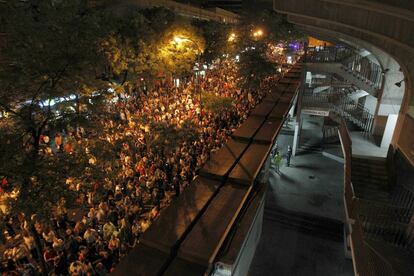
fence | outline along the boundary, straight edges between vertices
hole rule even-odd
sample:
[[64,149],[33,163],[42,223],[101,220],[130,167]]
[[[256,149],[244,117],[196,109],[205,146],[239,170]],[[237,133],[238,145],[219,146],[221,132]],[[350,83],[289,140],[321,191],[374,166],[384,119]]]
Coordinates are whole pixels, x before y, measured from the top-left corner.
[[337,46],[333,47],[329,46],[331,47],[307,47],[305,50],[305,62],[315,63],[326,62],[340,62],[351,56],[353,54],[353,50],[343,47],[339,47]]
[[314,63],[336,63],[340,62],[345,70],[361,80],[373,86],[377,89],[380,89],[382,85],[383,75],[383,71],[380,65],[358,54],[352,49],[341,47],[336,46],[334,47],[307,47],[305,50],[305,62]]
[[362,80],[378,89],[381,88],[383,76],[382,72],[383,72],[381,66],[371,61],[367,58],[359,55],[353,55],[352,58],[343,61],[344,69],[353,74]]
[[304,93],[302,101],[304,107],[323,107],[328,108],[330,112],[333,112],[339,116],[342,117],[360,127],[365,135],[370,135],[373,126],[374,120],[374,116],[364,106],[350,98],[343,92],[333,91],[335,92],[313,94],[308,91]]
[[365,235],[360,215],[361,208],[360,201],[355,195],[351,180],[352,168],[352,142],[344,119],[342,119],[339,132],[344,158],[344,202],[348,221],[351,225],[350,243],[352,251],[355,275],[368,276],[387,276],[398,275],[394,270],[391,263],[365,241]]

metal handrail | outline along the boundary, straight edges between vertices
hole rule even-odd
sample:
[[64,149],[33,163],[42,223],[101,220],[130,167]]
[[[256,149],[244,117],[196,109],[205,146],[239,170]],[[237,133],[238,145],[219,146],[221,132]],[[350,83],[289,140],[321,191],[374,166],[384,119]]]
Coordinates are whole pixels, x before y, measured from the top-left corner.
[[325,47],[306,47],[305,50],[305,62],[315,63],[336,62],[340,62],[346,59],[353,54],[353,50],[348,48],[335,46],[327,46],[329,47],[323,46]]
[[376,217],[387,218],[403,223],[408,224],[410,220],[414,210],[398,206],[387,203],[373,201],[364,199],[356,198],[355,203],[356,207],[361,215],[368,217]]
[[345,69],[354,75],[358,78],[370,85],[374,86],[376,89],[380,89],[382,85],[383,75],[383,71],[382,67],[378,64],[373,62],[365,57],[361,56],[352,49],[341,47],[333,46],[335,47],[305,47],[305,62],[314,63],[336,63],[341,62]]
[[357,103],[342,92],[335,92],[315,94],[309,93],[309,90],[305,90],[303,97],[303,106],[308,107],[325,107],[339,115],[349,121],[351,121],[360,127],[363,131],[365,135],[370,135],[373,125],[374,119],[374,115],[367,109],[361,104]]
[[352,56],[352,58],[343,62],[342,63],[347,71],[349,71],[364,81],[378,89],[380,89],[382,84],[383,75],[383,71],[381,66],[360,55],[356,54]]
[[353,259],[356,275],[367,276],[390,276],[396,274],[391,264],[383,255],[372,248],[365,242],[363,229],[361,221],[359,217],[358,199],[355,195],[351,181],[352,151],[352,141],[344,119],[342,117],[339,131],[339,135],[341,142],[344,158],[344,200],[346,213],[352,227],[351,238],[351,247],[353,254]]

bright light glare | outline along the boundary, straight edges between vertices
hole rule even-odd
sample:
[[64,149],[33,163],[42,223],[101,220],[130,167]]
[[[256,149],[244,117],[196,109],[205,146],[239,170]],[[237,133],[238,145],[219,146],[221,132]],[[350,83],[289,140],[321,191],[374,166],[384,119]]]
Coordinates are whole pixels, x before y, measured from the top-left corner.
[[228,39],[229,42],[233,42],[236,38],[236,34],[235,33],[231,33]]
[[180,83],[180,79],[176,78],[178,79],[174,79],[174,81],[175,87],[179,87]]
[[179,44],[180,43],[184,42],[184,41],[187,39],[176,36],[175,38],[174,36],[174,41]]
[[259,37],[263,35],[263,31],[261,29],[259,29],[257,30],[253,33],[254,38],[255,37]]

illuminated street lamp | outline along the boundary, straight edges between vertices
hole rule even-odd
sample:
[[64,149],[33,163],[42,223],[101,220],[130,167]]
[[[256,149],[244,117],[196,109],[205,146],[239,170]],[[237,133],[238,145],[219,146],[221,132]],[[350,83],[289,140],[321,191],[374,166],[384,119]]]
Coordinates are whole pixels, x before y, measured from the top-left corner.
[[259,37],[263,36],[263,31],[260,29],[256,30],[253,34],[253,35],[255,38],[259,38]]
[[196,47],[199,55],[202,51],[198,44],[198,43],[193,40],[189,38],[177,36],[175,36],[172,41],[173,45],[174,43],[177,44],[182,44],[184,42],[189,42],[193,43]]
[[182,37],[175,36],[173,40],[175,43],[180,44],[186,40],[185,38],[180,38]]

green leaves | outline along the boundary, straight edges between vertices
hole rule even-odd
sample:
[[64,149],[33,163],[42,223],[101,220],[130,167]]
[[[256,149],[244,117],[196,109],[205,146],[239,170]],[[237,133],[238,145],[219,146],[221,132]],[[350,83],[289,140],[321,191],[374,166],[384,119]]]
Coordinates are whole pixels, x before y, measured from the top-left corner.
[[262,79],[268,76],[274,75],[276,72],[275,64],[269,61],[265,58],[263,53],[257,49],[253,49],[241,53],[239,66],[240,84],[241,86],[247,89],[251,89],[255,90],[259,88],[260,82]]
[[[264,58],[265,42],[252,40],[249,35],[251,21],[233,31],[229,26],[217,23],[184,20],[166,9],[132,10],[125,16],[119,17],[104,9],[96,9],[86,0],[63,0],[59,1],[39,0],[24,1],[11,0],[0,2],[0,32],[1,36],[0,45],[0,114],[7,112],[8,117],[0,117],[0,177],[7,176],[10,185],[20,191],[18,199],[10,201],[12,212],[37,213],[40,218],[47,220],[54,208],[62,202],[74,203],[79,189],[86,192],[94,181],[103,183],[122,178],[122,155],[126,154],[122,149],[127,143],[132,149],[138,141],[155,151],[162,148],[166,153],[175,149],[181,143],[193,141],[199,134],[197,128],[189,121],[166,123],[140,117],[150,131],[136,131],[132,126],[136,118],[126,110],[124,104],[125,96],[140,96],[132,94],[134,84],[141,78],[147,89],[151,80],[168,76],[180,77],[193,74],[193,65],[202,58],[209,62],[225,54],[234,54],[254,45],[257,49],[244,52],[241,56],[239,67],[242,86],[256,90],[261,79],[275,73],[273,64]],[[231,99],[206,93],[202,97],[203,108],[215,113],[231,108],[233,104]],[[42,142],[42,135],[53,135],[63,129],[67,130],[62,143],[68,147],[63,152],[52,149],[51,143]],[[273,19],[271,14],[263,14],[266,24],[274,28],[287,22]],[[107,108],[114,100],[119,95],[118,110]],[[238,39],[230,44],[227,37],[234,31]],[[86,129],[88,139],[77,137],[81,129]],[[129,132],[128,136],[117,135],[122,131]]]
[[176,76],[183,76],[191,73],[195,63],[204,51],[205,47],[205,39],[197,33],[197,29],[185,22],[178,22],[166,30],[166,31],[158,44],[158,52],[157,54],[164,70]]
[[199,32],[203,34],[203,36],[206,42],[206,46],[205,50],[203,54],[203,58],[206,62],[210,62],[226,54],[235,55],[237,48],[237,43],[229,41],[229,37],[232,32],[232,27],[224,24],[212,21],[204,22],[206,21],[197,21],[197,20],[192,23],[199,28]]

